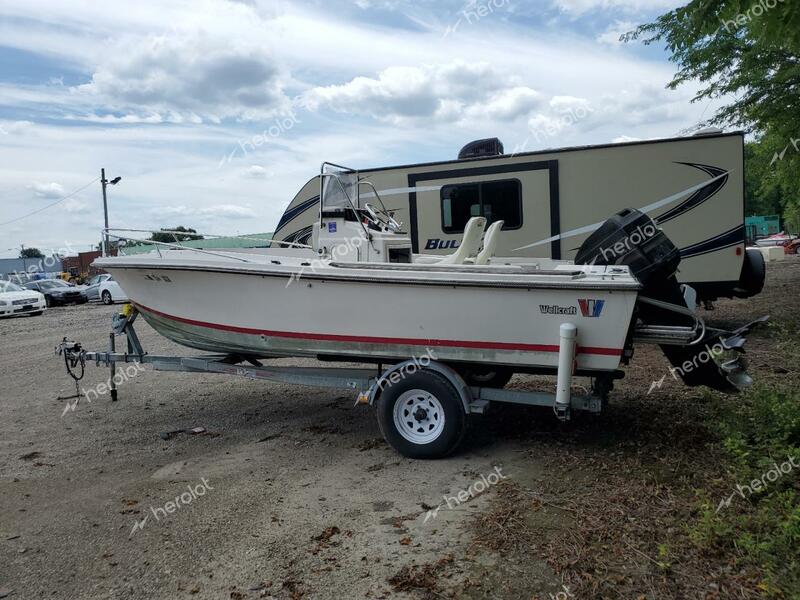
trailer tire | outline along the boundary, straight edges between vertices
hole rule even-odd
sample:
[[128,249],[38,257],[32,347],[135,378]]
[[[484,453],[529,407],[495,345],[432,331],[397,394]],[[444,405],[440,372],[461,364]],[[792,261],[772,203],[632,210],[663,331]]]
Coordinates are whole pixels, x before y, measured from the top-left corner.
[[460,396],[450,382],[440,374],[427,369],[423,369],[392,384],[382,391],[377,403],[377,414],[380,430],[386,440],[396,451],[409,458],[422,459],[442,458],[454,451],[465,435],[467,428],[467,419]]

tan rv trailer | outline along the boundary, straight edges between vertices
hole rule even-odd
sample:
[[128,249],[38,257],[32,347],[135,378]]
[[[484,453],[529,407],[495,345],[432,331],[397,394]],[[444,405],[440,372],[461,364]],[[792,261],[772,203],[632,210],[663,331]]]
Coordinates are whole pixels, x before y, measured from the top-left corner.
[[[558,149],[507,155],[498,139],[479,140],[464,147],[457,160],[361,170],[359,174],[373,185],[387,208],[396,210],[395,217],[410,231],[414,253],[447,254],[457,248],[469,217],[483,215],[490,222],[503,219],[504,224],[496,252],[497,256],[529,256],[572,260],[584,239],[611,214],[631,206],[649,214],[681,251],[679,281],[693,285],[702,301],[723,297],[748,297],[761,291],[764,276],[763,259],[745,251],[743,133],[710,133],[688,137]],[[288,206],[275,231],[273,239],[308,244],[314,222],[319,220],[319,181],[316,176],[304,186]],[[371,195],[371,189],[363,185],[360,196]]]

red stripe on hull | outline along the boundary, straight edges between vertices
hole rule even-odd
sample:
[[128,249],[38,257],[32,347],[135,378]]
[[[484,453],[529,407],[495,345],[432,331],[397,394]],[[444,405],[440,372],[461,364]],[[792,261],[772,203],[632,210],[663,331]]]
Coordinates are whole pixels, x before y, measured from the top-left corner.
[[[397,345],[452,347],[476,349],[518,351],[559,353],[559,345],[453,340],[361,336],[300,332],[274,331],[211,323],[175,316],[132,302],[138,309],[175,321],[190,325],[224,331],[254,335],[308,340]],[[576,353],[609,356],[621,356],[622,349],[599,347],[578,346]]]

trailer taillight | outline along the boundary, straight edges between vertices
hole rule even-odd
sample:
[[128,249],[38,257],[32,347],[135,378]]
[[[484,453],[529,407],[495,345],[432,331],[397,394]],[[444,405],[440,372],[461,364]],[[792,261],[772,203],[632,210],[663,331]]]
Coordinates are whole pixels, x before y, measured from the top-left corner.
[[737,256],[741,256],[742,254],[742,248],[741,246],[737,246],[736,249],[736,254]]

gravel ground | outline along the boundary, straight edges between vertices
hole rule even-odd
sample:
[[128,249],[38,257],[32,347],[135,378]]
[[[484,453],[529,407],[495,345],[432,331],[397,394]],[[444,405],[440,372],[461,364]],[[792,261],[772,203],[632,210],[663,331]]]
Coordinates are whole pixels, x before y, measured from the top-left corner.
[[[499,410],[477,420],[457,455],[442,461],[409,461],[382,442],[373,410],[354,406],[351,395],[329,390],[251,381],[223,376],[129,370],[132,376],[120,386],[120,401],[112,403],[107,394],[73,407],[57,397],[75,392],[53,348],[63,335],[79,340],[89,349],[104,349],[112,314],[120,308],[91,305],[50,309],[43,316],[0,320],[0,597],[23,598],[383,598],[462,596],[507,598],[556,597],[563,583],[542,554],[526,553],[524,563],[506,560],[501,544],[488,544],[474,532],[474,522],[491,517],[498,490],[510,480],[517,490],[538,490],[545,498],[584,485],[592,470],[578,464],[554,477],[551,468],[563,442],[581,444],[582,425],[555,425],[546,410]],[[614,435],[635,437],[636,419],[619,421],[618,416],[641,407],[645,420],[660,396],[688,393],[671,381],[647,399],[649,383],[668,368],[655,348],[642,348],[620,386],[623,409],[611,407],[611,441],[584,440],[599,455],[629,451],[613,444]],[[800,282],[800,260],[791,260],[771,267],[767,291],[752,301],[722,302],[714,318],[741,322],[768,311]],[[550,507],[529,520],[545,546],[574,524],[571,512]],[[497,470],[508,479],[452,509],[445,506],[431,519],[427,511]],[[143,347],[153,353],[186,353],[138,321]],[[89,364],[81,388],[94,391],[108,377],[108,371]],[[164,431],[204,426],[206,433],[159,437]],[[516,376],[510,386],[524,388],[540,385],[541,378]],[[493,531],[503,537],[502,517]]]

